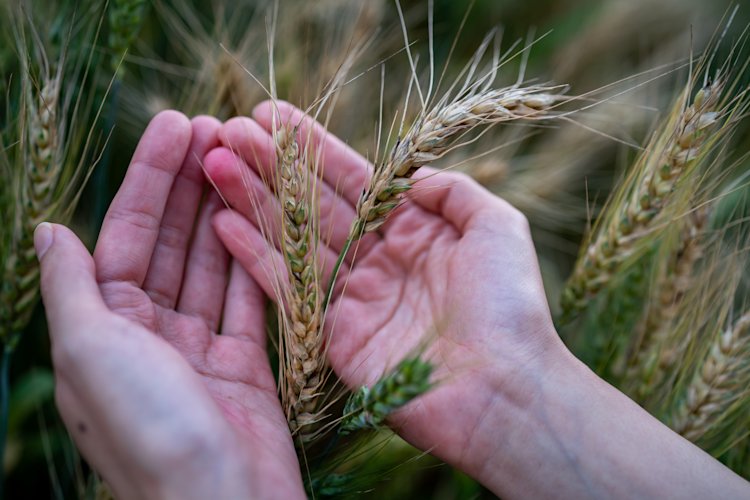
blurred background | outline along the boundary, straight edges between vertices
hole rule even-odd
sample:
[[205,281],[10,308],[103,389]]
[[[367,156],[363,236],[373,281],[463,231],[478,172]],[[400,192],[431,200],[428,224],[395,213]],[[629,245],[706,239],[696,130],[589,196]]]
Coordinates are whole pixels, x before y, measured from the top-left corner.
[[[567,120],[540,126],[515,125],[490,131],[478,142],[444,159],[445,166],[462,169],[521,209],[530,220],[551,304],[556,312],[560,292],[578,255],[581,241],[607,197],[687,81],[690,57],[701,52],[725,25],[733,2],[696,0],[478,0],[474,1],[434,0],[435,66],[452,82],[491,29],[502,29],[503,47],[522,53],[501,69],[497,85],[514,84],[523,68],[525,80],[569,85],[569,93],[592,105]],[[30,62],[39,59],[32,46],[19,55],[17,39],[37,37],[52,62],[66,51],[71,93],[86,96],[68,138],[81,141],[93,129],[94,147],[80,154],[89,164],[102,154],[84,189],[71,222],[76,232],[92,248],[102,217],[123,176],[137,139],[150,118],[161,109],[175,108],[189,115],[212,114],[222,119],[247,114],[267,95],[257,81],[268,84],[268,28],[272,4],[264,0],[202,1],[194,0],[24,2],[23,16],[9,14],[19,1],[2,0],[0,59],[3,99],[0,103],[0,122],[8,148],[17,123],[16,84]],[[382,66],[385,70],[384,107],[386,116],[401,110],[410,75],[396,6],[389,0],[280,0],[274,48],[277,95],[302,107],[312,103],[358,41],[367,42],[351,73],[358,76],[342,90],[329,128],[363,154],[374,152]],[[78,456],[55,411],[48,341],[42,307],[37,304],[19,335],[9,372],[8,435],[4,459],[6,498],[95,498],[98,484]],[[386,444],[376,460],[362,465],[372,482],[365,490],[374,498],[481,498],[491,496],[470,479],[386,434]],[[402,1],[413,53],[421,55],[420,68],[427,68],[428,6],[425,0]],[[750,20],[750,8],[741,7],[725,39],[736,40]],[[747,128],[740,127],[734,137],[738,159],[750,148]],[[7,272],[9,257],[5,254],[6,286],[21,277]],[[721,46],[717,60],[727,54],[732,43]],[[91,72],[82,71],[88,60]]]

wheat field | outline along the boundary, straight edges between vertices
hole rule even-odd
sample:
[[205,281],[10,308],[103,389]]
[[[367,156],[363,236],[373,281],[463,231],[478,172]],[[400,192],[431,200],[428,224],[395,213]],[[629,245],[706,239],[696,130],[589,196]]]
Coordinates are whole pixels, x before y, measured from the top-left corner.
[[302,464],[310,497],[492,498],[478,483],[401,441],[385,425],[389,414],[439,384],[426,357],[430,338],[370,385],[350,390],[339,382],[325,358],[332,291],[346,286],[340,263],[356,254],[359,241],[381,227],[420,183],[411,176],[423,165],[465,172],[521,210],[529,219],[558,332],[573,352],[599,374],[677,432],[750,479],[750,295],[748,267],[750,199],[750,128],[747,121],[750,51],[746,48],[750,9],[695,0],[476,2],[361,0],[251,0],[211,2],[192,0],[27,1],[1,0],[0,89],[0,254],[3,277],[0,292],[2,484],[7,498],[107,498],[107,487],[80,458],[55,411],[49,345],[38,289],[39,273],[32,243],[34,227],[44,220],[69,224],[91,247],[141,131],[156,112],[173,107],[189,115],[208,114],[223,120],[246,115],[263,99],[282,99],[299,106],[371,161],[373,174],[356,206],[356,216],[340,253],[326,263],[318,250],[331,237],[320,213],[320,157],[311,139],[285,123],[274,125],[275,174],[264,180],[275,191],[281,215],[262,224],[269,246],[277,243],[284,258],[271,272],[277,302],[268,329],[280,397]]

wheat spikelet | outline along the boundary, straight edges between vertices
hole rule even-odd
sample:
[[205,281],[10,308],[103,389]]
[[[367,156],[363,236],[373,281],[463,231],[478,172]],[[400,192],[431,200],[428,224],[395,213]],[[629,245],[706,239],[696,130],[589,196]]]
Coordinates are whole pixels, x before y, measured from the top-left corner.
[[140,27],[144,13],[147,4],[146,0],[114,0],[109,7],[109,21],[110,29],[108,41],[109,48],[112,52],[111,64],[113,72],[117,72],[119,77],[123,77],[124,67],[120,65],[121,59],[129,48],[134,40]]
[[602,289],[617,272],[622,263],[635,253],[641,240],[653,231],[653,220],[661,214],[679,180],[689,173],[706,150],[714,127],[720,121],[717,109],[723,89],[723,80],[718,79],[697,93],[691,105],[681,112],[675,121],[664,129],[663,135],[655,140],[637,162],[642,172],[640,179],[636,179],[632,191],[628,193],[613,206],[611,217],[600,229],[582,254],[563,293],[561,303],[564,317],[568,318],[585,307],[588,301]]
[[447,96],[429,111],[421,114],[403,137],[399,139],[384,162],[376,166],[372,179],[357,208],[358,218],[352,230],[353,235],[377,230],[385,221],[388,214],[398,206],[401,194],[411,189],[413,182],[410,178],[418,168],[443,156],[452,148],[455,139],[476,128],[525,118],[529,119],[543,117],[550,108],[563,99],[562,95],[552,93],[556,88],[540,86],[513,86],[496,90],[474,89],[449,102]]
[[308,152],[300,153],[295,129],[281,127],[276,133],[279,186],[279,193],[283,214],[281,244],[286,263],[289,282],[285,289],[285,312],[283,337],[285,356],[285,372],[286,387],[284,401],[291,429],[305,436],[304,428],[317,422],[320,416],[316,414],[326,364],[323,351],[322,318],[322,300],[315,251],[316,239],[312,191],[314,186],[311,173],[306,160]]
[[748,334],[750,330],[750,313],[745,313],[734,325],[721,332],[714,341],[702,365],[695,373],[685,392],[685,397],[669,418],[671,428],[694,442],[707,433],[716,422],[739,397],[746,394],[747,387],[750,382],[750,372],[747,365]]
[[418,357],[404,359],[391,372],[380,379],[371,387],[363,386],[351,395],[346,404],[342,421],[338,432],[344,435],[362,429],[374,429],[379,427],[392,412],[405,405],[413,399],[427,392],[431,388],[430,379],[434,366]]
[[681,232],[677,247],[669,259],[653,293],[654,298],[637,327],[636,339],[637,343],[631,355],[626,376],[630,386],[629,391],[637,400],[644,401],[662,381],[668,369],[675,363],[686,346],[686,339],[675,338],[674,323],[680,311],[684,298],[694,279],[694,267],[703,254],[702,236],[709,213],[708,205],[693,211],[687,216],[688,220]]

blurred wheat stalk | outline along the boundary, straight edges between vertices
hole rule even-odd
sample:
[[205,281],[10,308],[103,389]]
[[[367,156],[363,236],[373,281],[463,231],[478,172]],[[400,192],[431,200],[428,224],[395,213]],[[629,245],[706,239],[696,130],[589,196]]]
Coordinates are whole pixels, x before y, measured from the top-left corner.
[[749,63],[739,49],[739,42],[719,69],[712,68],[714,49],[695,62],[692,76],[666,117],[656,127],[654,135],[610,197],[584,243],[577,262],[561,296],[563,335],[589,365],[682,435],[745,475],[750,471],[734,457],[748,454],[750,410],[747,310],[749,296],[742,285],[750,233],[745,215],[735,210],[733,193],[746,191],[747,167],[744,156],[734,160],[732,142],[750,107],[747,88],[741,86]]
[[[82,193],[82,188],[97,162],[95,152],[99,146],[94,125],[102,108],[96,97],[102,99],[107,93],[96,86],[98,74],[94,68],[94,42],[98,36],[102,17],[92,11],[71,12],[62,8],[53,15],[43,19],[29,2],[16,1],[2,7],[10,22],[18,66],[15,74],[3,76],[8,99],[5,104],[6,118],[0,136],[0,169],[3,179],[0,190],[0,257],[2,276],[0,295],[0,342],[3,352],[0,395],[2,399],[0,452],[4,452],[8,410],[8,375],[11,356],[29,321],[39,296],[39,269],[33,245],[34,228],[44,220],[69,224]],[[60,25],[69,29],[55,34],[52,24],[67,17],[68,21]]]

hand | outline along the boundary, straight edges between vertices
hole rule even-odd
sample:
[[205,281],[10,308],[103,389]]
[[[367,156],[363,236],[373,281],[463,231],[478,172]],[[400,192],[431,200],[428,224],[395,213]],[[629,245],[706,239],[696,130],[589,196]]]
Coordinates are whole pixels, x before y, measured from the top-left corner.
[[[522,214],[463,175],[423,169],[408,201],[395,212],[379,234],[365,236],[356,252],[350,252],[339,280],[347,283],[344,295],[339,287],[329,310],[329,323],[335,323],[328,355],[336,373],[350,386],[370,384],[424,341],[430,339],[429,356],[436,361],[440,383],[433,391],[390,420],[402,436],[421,449],[427,449],[463,470],[478,470],[494,449],[485,449],[489,432],[487,413],[503,411],[495,395],[501,393],[524,400],[521,388],[528,385],[520,370],[544,362],[547,351],[562,348],[552,324],[526,219]],[[206,171],[228,203],[252,222],[225,211],[217,214],[214,225],[223,243],[273,298],[273,279],[266,272],[281,255],[266,255],[259,229],[265,221],[278,221],[276,204],[260,180],[272,176],[274,148],[270,134],[273,108],[267,104],[255,108],[255,121],[245,118],[229,120],[219,135],[224,147],[210,152],[206,159]],[[321,188],[321,228],[332,228],[327,248],[320,249],[328,270],[343,246],[354,216],[356,203],[372,169],[363,158],[318,126],[287,104],[278,103],[281,122],[302,123],[299,141],[304,141],[310,130],[315,144],[325,143],[322,157],[324,184]],[[243,157],[237,159],[230,148]]]
[[265,347],[265,299],[255,281],[238,265],[232,264],[210,226],[210,217],[222,206],[216,194],[209,196],[195,222],[204,187],[200,162],[205,152],[217,145],[216,133],[221,124],[212,118],[198,117],[190,121],[178,112],[164,112],[155,117],[142,137],[122,185],[105,218],[93,259],[75,235],[64,226],[43,224],[36,230],[35,243],[41,262],[42,293],[48,317],[57,384],[56,397],[63,420],[82,453],[111,486],[118,498],[295,498],[303,496],[301,479],[292,441],[280,406]]
[[[408,194],[408,200],[376,234],[367,235],[347,258],[340,278],[347,288],[337,287],[327,318],[330,335],[329,360],[336,373],[351,387],[371,383],[425,340],[431,340],[426,354],[437,367],[438,387],[394,414],[389,423],[405,439],[475,477],[501,497],[621,498],[668,497],[737,497],[748,494],[748,484],[673,432],[597,377],[567,351],[553,328],[526,219],[516,210],[463,175],[422,168],[416,175],[420,180]],[[218,134],[223,145],[206,156],[206,172],[236,212],[221,211],[214,218],[214,226],[224,244],[270,297],[274,297],[274,281],[268,270],[283,268],[281,255],[265,243],[261,230],[274,232],[273,223],[279,219],[277,202],[260,179],[271,177],[275,163],[273,142],[270,135],[273,114],[278,112],[281,123],[300,124],[300,144],[309,138],[322,152],[322,182],[320,188],[320,226],[330,238],[320,252],[326,275],[342,248],[355,214],[356,202],[371,172],[370,164],[287,103],[278,103],[278,109],[267,103],[254,110],[255,121],[245,118],[229,120]]]

